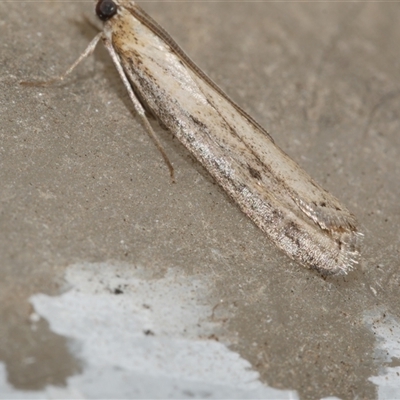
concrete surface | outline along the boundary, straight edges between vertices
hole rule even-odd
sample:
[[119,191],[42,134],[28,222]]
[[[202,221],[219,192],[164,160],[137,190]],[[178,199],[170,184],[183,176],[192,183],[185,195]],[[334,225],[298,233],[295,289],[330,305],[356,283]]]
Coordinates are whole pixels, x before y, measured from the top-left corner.
[[400,133],[400,9],[397,3],[298,3],[150,2],[143,5],[173,36],[214,80],[269,131],[278,144],[357,215],[365,235],[362,265],[346,277],[325,279],[295,264],[277,250],[237,208],[170,134],[153,124],[176,170],[177,183],[171,186],[164,162],[136,119],[124,89],[105,51],[100,49],[65,83],[49,88],[25,88],[17,83],[22,80],[45,79],[66,70],[96,32],[81,18],[94,12],[92,2],[0,2],[0,141],[0,398],[204,397],[317,399],[332,396],[343,399],[400,399],[400,310],[398,296],[400,281]]

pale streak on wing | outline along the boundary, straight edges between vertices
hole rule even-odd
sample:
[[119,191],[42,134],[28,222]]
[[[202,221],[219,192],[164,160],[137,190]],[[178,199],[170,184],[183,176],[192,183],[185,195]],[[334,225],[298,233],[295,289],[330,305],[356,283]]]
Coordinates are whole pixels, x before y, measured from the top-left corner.
[[131,2],[118,0],[120,7],[117,15],[105,24],[104,34],[110,40],[119,56],[125,71],[139,97],[196,157],[239,205],[242,210],[282,249],[291,257],[310,267],[325,273],[340,273],[349,270],[358,257],[358,236],[355,219],[336,199],[317,184],[301,168],[276,146],[263,129],[219,90],[187,57],[165,32],[139,8]]

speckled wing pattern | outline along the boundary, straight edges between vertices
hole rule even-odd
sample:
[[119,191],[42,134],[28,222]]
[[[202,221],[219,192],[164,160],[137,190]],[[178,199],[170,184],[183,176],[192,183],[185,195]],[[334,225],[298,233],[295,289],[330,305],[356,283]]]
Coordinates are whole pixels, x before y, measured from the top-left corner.
[[137,97],[183,144],[207,170],[253,222],[281,249],[294,260],[325,275],[347,273],[358,262],[360,241],[362,234],[358,232],[355,217],[334,197],[320,186],[276,145],[266,131],[227,96],[193,63],[173,40],[156,22],[131,0],[113,0],[118,9],[115,15],[103,24],[103,41],[114,49],[125,74]]

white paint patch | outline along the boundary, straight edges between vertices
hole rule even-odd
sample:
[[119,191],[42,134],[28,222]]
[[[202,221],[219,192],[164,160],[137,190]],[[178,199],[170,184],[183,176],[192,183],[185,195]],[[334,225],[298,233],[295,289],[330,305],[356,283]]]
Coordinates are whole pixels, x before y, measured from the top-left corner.
[[152,278],[145,270],[126,264],[114,264],[106,263],[94,264],[85,263],[73,265],[68,268],[65,276],[70,289],[57,298],[38,293],[30,299],[36,314],[47,320],[52,331],[71,339],[71,352],[83,362],[83,374],[70,377],[66,388],[47,387],[43,392],[29,392],[16,391],[8,385],[0,368],[0,398],[84,398],[88,399],[109,398],[187,398],[298,399],[296,392],[276,390],[263,385],[249,363],[223,344],[208,337],[218,335],[219,323],[212,320],[212,305],[207,298],[209,289],[203,280],[170,271],[162,278]]
[[386,313],[385,315],[381,312],[371,312],[365,315],[365,321],[376,337],[376,343],[375,358],[381,367],[378,376],[374,376],[368,379],[378,386],[378,399],[382,400],[395,399],[400,399],[400,366],[388,366],[388,364],[393,363],[399,364],[400,356],[400,323],[392,316]]

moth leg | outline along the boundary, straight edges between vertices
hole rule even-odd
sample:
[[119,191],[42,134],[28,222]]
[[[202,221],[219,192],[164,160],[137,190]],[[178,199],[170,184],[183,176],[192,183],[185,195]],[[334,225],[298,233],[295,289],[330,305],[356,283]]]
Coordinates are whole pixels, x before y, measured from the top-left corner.
[[82,61],[91,54],[94,50],[99,41],[103,34],[102,31],[95,36],[84,51],[65,73],[59,76],[46,81],[26,82],[20,82],[21,85],[28,86],[49,86],[60,81],[63,81],[80,63]]
[[149,136],[153,141],[155,145],[161,154],[169,170],[172,182],[175,183],[174,173],[174,169],[162,145],[159,141],[146,116],[145,110],[143,106],[138,98],[135,94],[131,85],[124,71],[120,60],[111,43],[105,38],[103,38],[104,45],[108,51],[117,70],[128,92],[129,96],[140,119],[146,131]]

